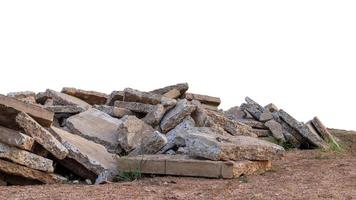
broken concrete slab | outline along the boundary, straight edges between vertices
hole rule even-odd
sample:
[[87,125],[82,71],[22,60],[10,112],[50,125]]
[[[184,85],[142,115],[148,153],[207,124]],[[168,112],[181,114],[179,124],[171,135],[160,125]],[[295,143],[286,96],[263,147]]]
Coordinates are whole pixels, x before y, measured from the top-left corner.
[[107,102],[108,96],[107,94],[99,92],[79,89],[68,87],[64,87],[61,92],[62,93],[68,94],[68,95],[76,97],[86,102],[91,105],[95,105],[95,104],[99,105],[104,104]]
[[40,125],[32,118],[30,116],[23,112],[22,112],[17,115],[16,120],[16,121],[26,134],[30,135],[36,142],[40,144],[54,156],[59,159],[63,159],[67,156],[68,152],[68,151],[54,136]]
[[69,114],[77,114],[81,112],[84,112],[85,110],[84,108],[77,105],[54,105],[50,106],[45,106],[46,109],[50,111],[55,113],[56,114],[64,113]]
[[124,96],[123,101],[130,102],[137,102],[146,104],[150,104],[154,105],[162,103],[161,102],[161,95],[159,95],[152,93],[144,92],[130,88],[125,88],[124,91]]
[[[72,134],[64,130],[54,127],[50,127],[60,139],[63,145],[68,149],[69,153],[67,157],[74,160],[96,175],[95,179],[102,173],[107,170],[111,171],[114,175],[117,170],[116,155],[108,152],[105,147],[101,145],[81,137],[77,135]],[[81,177],[90,179],[94,181],[91,173],[87,174],[81,174]],[[112,178],[107,181],[112,181],[113,177]],[[65,166],[70,166],[69,164]]]
[[150,112],[156,108],[154,105],[141,103],[135,102],[116,101],[115,101],[114,106],[119,108],[123,108],[129,110],[133,112],[141,113],[145,113],[146,114]]
[[254,127],[251,131],[255,134],[258,136],[256,137],[267,137],[273,134],[271,132],[270,130],[260,129],[254,129]]
[[226,117],[231,120],[235,120],[237,121],[241,119],[244,119],[246,115],[247,114],[243,111],[239,109],[241,108],[238,106],[234,106],[236,107],[233,107],[224,112],[225,117]]
[[0,143],[0,158],[3,159],[10,160],[15,163],[34,169],[47,172],[53,172],[54,170],[53,165],[53,161],[48,159],[26,151],[25,150],[17,149],[16,147],[12,147],[2,143]]
[[166,112],[166,108],[161,104],[156,104],[153,109],[148,113],[147,114],[142,120],[146,123],[154,127],[154,126],[159,125],[160,122],[162,118]]
[[241,109],[243,109],[247,111],[250,114],[257,120],[262,121],[260,122],[265,122],[271,119],[273,119],[273,116],[269,111],[261,110],[259,105],[253,104],[242,104],[241,107]]
[[141,155],[143,156],[129,157],[120,157],[118,164],[119,171],[124,172],[131,172],[139,169],[141,173],[148,174],[170,175],[179,176],[201,177],[212,178],[227,178],[225,179],[237,178],[244,174],[251,174],[257,171],[267,170],[271,168],[271,161],[229,161],[227,162],[219,161],[201,160],[192,158],[188,156],[182,155]]
[[122,121],[119,126],[117,130],[118,130],[118,140],[117,140],[121,147],[123,149],[127,152],[129,152],[143,144],[145,139],[146,138],[154,133],[154,129],[150,126],[141,120],[134,116],[126,116],[121,119]]
[[120,118],[124,117],[126,115],[134,115],[134,113],[128,109],[124,108],[114,107],[116,106],[100,105],[95,105],[92,107],[103,112],[113,117]]
[[253,128],[260,129],[268,129],[268,127],[266,127],[264,123],[253,119],[236,119],[238,120],[234,120],[239,122],[241,123],[249,126]]
[[311,121],[311,122],[314,126],[317,131],[321,136],[327,143],[330,143],[334,145],[338,148],[341,148],[334,136],[330,133],[323,123],[322,123],[318,117],[314,117]]
[[185,99],[181,100],[179,100],[174,108],[168,111],[164,116],[161,121],[160,126],[163,132],[166,133],[170,130],[172,129],[180,123],[182,122],[185,117],[190,115],[196,108],[196,106],[192,104]]
[[166,94],[173,90],[175,90],[179,92],[181,96],[182,95],[189,89],[188,83],[180,83],[178,84],[167,86],[163,88],[157,89],[150,92],[152,93],[162,95],[164,96]]
[[114,106],[114,102],[117,101],[123,101],[124,96],[124,92],[122,91],[113,91],[108,98],[107,103],[106,101],[106,105],[113,106]]
[[185,93],[185,97],[186,99],[191,101],[192,100],[196,100],[202,103],[203,104],[205,104],[217,107],[218,106],[219,106],[221,102],[220,98],[206,95],[197,94],[189,93]]
[[284,132],[284,130],[281,124],[279,123],[274,120],[270,120],[266,122],[265,123],[265,124],[269,129],[271,132],[273,137],[279,142],[286,142],[283,132]]
[[7,174],[19,176],[24,177],[30,179],[37,180],[43,183],[50,184],[66,183],[67,179],[61,176],[52,173],[44,172],[19,165],[3,160],[0,159],[0,172],[6,173]]
[[206,104],[201,104],[204,109],[206,109],[214,111],[218,111],[219,110],[217,106]]
[[252,160],[271,160],[280,158],[284,155],[284,150],[281,146],[255,138],[247,136],[228,136],[230,137],[213,134],[208,134],[200,132],[195,133],[191,132],[188,134],[178,134],[184,141],[190,156],[204,158],[212,160],[245,160],[243,159]]
[[24,150],[31,151],[31,148],[32,150],[34,144],[34,140],[33,138],[14,130],[10,129],[0,126],[0,142],[4,143],[8,145],[16,147]]
[[57,92],[53,90],[47,89],[44,95],[48,98],[52,98],[54,103],[54,105],[76,105],[86,110],[90,108],[91,106],[91,105],[84,101],[76,97],[63,93]]
[[163,96],[168,98],[175,99],[176,99],[181,96],[181,95],[180,91],[174,88],[174,89],[171,90],[166,93],[163,94]]
[[0,125],[13,129],[18,130],[19,128],[15,121],[15,119],[18,113],[22,111],[28,114],[34,118],[38,123],[45,127],[49,127],[52,123],[53,121],[54,113],[43,108],[37,105],[26,103],[17,99],[0,95]]
[[31,91],[24,91],[20,92],[12,92],[7,94],[8,97],[12,97],[25,102],[28,103],[32,104],[36,104],[36,93],[35,93]]
[[279,111],[278,107],[272,103],[269,104],[264,107],[267,111],[268,111],[272,113],[277,112]]
[[72,116],[66,120],[66,125],[71,132],[79,135],[87,139],[103,145],[105,146],[110,153],[119,153],[120,151],[118,147],[118,136],[119,134],[117,130],[121,122],[119,119],[111,117],[111,116],[103,112],[93,108],[76,115]]
[[315,147],[323,148],[327,149],[328,147],[327,143],[317,134],[314,133],[309,130],[307,126],[302,123],[299,122],[286,112],[283,110],[279,110],[278,113],[279,115],[282,119],[284,121],[293,128],[298,131],[299,134],[303,137],[311,144],[317,146]]
[[157,131],[154,131],[154,133],[145,138],[142,143],[138,146],[132,151],[130,152],[128,156],[134,156],[141,155],[154,154],[156,153],[164,147],[167,143],[168,142],[166,136],[162,134]]

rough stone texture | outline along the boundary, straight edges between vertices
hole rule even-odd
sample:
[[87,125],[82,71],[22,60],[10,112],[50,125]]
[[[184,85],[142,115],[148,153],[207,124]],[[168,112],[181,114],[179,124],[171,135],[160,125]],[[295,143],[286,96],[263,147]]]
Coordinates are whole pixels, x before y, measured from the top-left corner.
[[158,89],[151,91],[151,93],[160,94],[158,95],[163,95],[169,93],[170,91],[175,90],[179,91],[180,95],[183,95],[189,88],[188,83],[179,83],[179,84],[167,86],[163,88]]
[[241,123],[249,126],[253,128],[262,129],[268,129],[268,127],[266,127],[264,123],[258,121],[253,119],[239,119],[234,121],[237,121]]
[[271,121],[267,121],[265,124],[269,129],[271,132],[273,137],[279,142],[286,142],[283,132],[284,131],[282,125],[274,120],[269,120]]
[[0,126],[0,142],[1,142],[8,145],[16,147],[21,149],[30,151],[32,148],[34,144],[34,139],[28,136],[17,131],[16,131]]
[[204,95],[189,93],[185,93],[185,98],[188,100],[196,100],[202,103],[203,104],[211,105],[213,106],[217,106],[215,107],[219,106],[221,102],[220,98],[216,97],[215,97]]
[[[69,151],[68,158],[75,160],[83,166],[88,170],[92,172],[98,176],[105,171],[108,170],[114,173],[117,171],[116,155],[108,153],[104,146],[101,145],[88,140],[77,135],[72,134],[62,129],[54,127],[50,128],[58,135],[62,143]],[[91,179],[91,174],[87,174],[82,178],[87,178]],[[111,179],[107,181],[113,181]]]
[[299,122],[283,110],[279,110],[278,113],[281,118],[289,125],[293,128],[298,131],[298,133],[302,136],[311,144],[321,148],[328,148],[328,146],[324,140],[317,134],[314,133],[309,130],[307,126],[302,123]]
[[153,110],[150,111],[143,119],[144,122],[152,126],[155,126],[159,124],[162,118],[166,112],[166,108],[161,104],[158,104],[154,106]]
[[141,113],[145,113],[146,114],[150,112],[156,108],[154,105],[147,104],[135,102],[129,102],[119,101],[115,101],[114,105],[116,106],[114,107],[123,108],[129,110],[133,112]]
[[76,105],[86,110],[90,108],[91,106],[91,105],[84,101],[76,97],[62,93],[54,91],[54,90],[47,89],[45,93],[45,96],[48,98],[52,98],[54,103],[54,105]]
[[76,105],[54,105],[50,106],[45,106],[46,109],[50,111],[55,113],[56,114],[63,113],[72,114],[76,114],[82,112],[86,111],[85,110],[84,108]]
[[126,116],[121,119],[123,121],[122,122],[118,128],[118,141],[122,149],[123,149],[127,152],[129,152],[138,147],[145,142],[143,140],[154,133],[154,129],[141,120],[134,116]]
[[43,183],[50,184],[66,183],[67,179],[61,176],[54,174],[46,172],[39,171],[9,162],[8,161],[0,160],[0,171],[5,173],[7,174],[19,176],[24,177],[30,179],[37,180]]
[[231,120],[225,117],[224,116],[224,115],[217,112],[207,110],[207,112],[208,116],[212,118],[212,120],[226,131],[232,135],[242,135],[254,137],[258,137],[254,134],[250,127],[237,121]]
[[259,105],[253,104],[243,104],[242,103],[241,108],[247,111],[257,120],[261,121],[262,122],[269,121],[267,120],[273,119],[273,117],[271,113],[267,111],[263,110],[261,110]]
[[124,88],[124,96],[123,101],[132,102],[137,102],[146,104],[150,104],[154,105],[162,103],[161,102],[161,95],[159,95],[152,93],[144,92],[130,88],[126,88],[125,90]]
[[224,112],[225,117],[226,117],[231,120],[237,120],[235,121],[242,119],[244,119],[246,115],[247,114],[243,111],[239,109],[241,108],[238,106],[234,106],[236,107],[233,107]]
[[267,111],[268,111],[272,113],[277,112],[279,111],[278,107],[272,103],[269,104],[264,107]]
[[16,120],[16,121],[26,134],[30,135],[36,142],[40,144],[48,151],[54,156],[58,159],[63,159],[68,155],[68,151],[54,136],[40,125],[33,119],[30,116],[23,112],[22,112],[17,115]]
[[163,94],[163,96],[168,98],[175,99],[181,96],[181,95],[180,91],[174,88],[174,89],[171,90],[166,93]]
[[9,146],[5,144],[0,143],[0,158],[10,160],[15,163],[34,169],[47,172],[53,172],[54,170],[53,166],[53,161],[42,157],[32,153],[12,147]]
[[142,155],[144,156],[128,157],[123,157],[119,159],[119,163],[118,167],[120,171],[125,172],[131,172],[135,170],[140,169],[141,173],[165,175],[184,176],[200,177],[215,178],[224,178],[228,179],[233,178],[237,178],[244,174],[247,175],[251,174],[257,171],[262,171],[267,170],[271,168],[271,161],[230,161],[226,162],[220,161],[198,160],[184,155]]
[[196,106],[192,104],[185,99],[181,100],[179,100],[174,108],[168,111],[164,116],[161,121],[160,126],[163,132],[165,133],[177,126],[178,124],[182,122],[185,117],[190,115],[196,108]]
[[281,146],[255,138],[247,136],[239,136],[229,137],[213,134],[208,134],[200,132],[195,133],[191,132],[188,134],[184,133],[179,135],[184,141],[190,156],[196,157],[200,157],[212,160],[241,160],[245,159],[250,160],[270,160],[282,157],[285,150]]
[[45,127],[49,127],[52,123],[54,115],[54,113],[47,110],[37,105],[26,103],[24,102],[11,97],[7,97],[3,95],[0,95],[0,125],[13,129],[18,130],[19,128],[15,121],[15,119],[18,113],[22,111],[28,114],[34,118],[40,124]]
[[64,87],[61,92],[78,98],[92,105],[98,104],[99,105],[104,104],[106,103],[108,99],[108,95],[104,93],[94,91],[90,91],[78,89],[74,88]]
[[77,134],[85,138],[105,146],[109,152],[114,153],[119,153],[118,142],[118,136],[119,134],[117,130],[121,122],[119,119],[114,118],[107,114],[103,112],[93,108],[88,110],[77,115],[72,116],[66,120],[66,125],[72,133]]
[[251,131],[256,135],[258,136],[256,137],[267,137],[273,134],[271,132],[270,130],[260,129],[252,129]]
[[104,105],[95,105],[92,107],[103,112],[113,117],[120,118],[121,118],[126,115],[133,115],[133,112],[125,108],[120,108],[112,106]]
[[145,155],[150,154],[154,154],[156,153],[164,147],[167,143],[168,142],[166,136],[162,134],[157,131],[156,131],[151,135],[150,135],[143,140],[143,143],[142,143],[132,151],[129,154],[129,156]]
[[106,103],[107,105],[112,106],[113,106],[115,101],[123,101],[124,92],[122,91],[113,91],[110,95]]
[[[166,135],[167,139],[167,144],[157,153],[162,154],[163,154],[177,145],[175,140],[178,133],[183,132],[185,132],[191,128],[195,127],[195,123],[193,118],[191,116],[187,116],[184,120],[173,129],[169,131]],[[180,145],[179,143],[178,146]]]
[[273,119],[273,115],[268,111],[266,111],[262,113],[261,114],[259,118],[259,121],[264,122],[268,121],[269,120]]
[[206,109],[214,111],[218,111],[219,110],[217,106],[206,104],[201,104],[204,109]]
[[7,94],[8,97],[12,97],[25,102],[27,103],[36,104],[36,93],[35,93],[31,91],[23,91],[21,92],[12,92]]
[[315,128],[321,136],[326,142],[334,144],[336,147],[340,148],[340,146],[333,135],[331,134],[325,126],[319,119],[318,117],[314,117],[311,121]]

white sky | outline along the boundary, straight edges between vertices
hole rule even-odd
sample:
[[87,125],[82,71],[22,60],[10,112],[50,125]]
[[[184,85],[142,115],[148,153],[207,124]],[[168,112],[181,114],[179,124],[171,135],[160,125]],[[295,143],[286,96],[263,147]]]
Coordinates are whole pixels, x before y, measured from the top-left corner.
[[101,91],[109,93],[113,90],[120,90],[126,87],[149,90],[180,82],[189,82],[191,91],[221,97],[223,109],[242,104],[245,96],[249,96],[264,105],[271,102],[284,109],[301,121],[307,121],[317,114],[328,127],[348,129],[356,129],[356,114],[355,75],[354,70],[356,66],[356,1],[305,0],[293,1],[211,1],[207,0],[151,1],[76,1],[72,0],[52,1],[12,1],[0,1],[0,93],[25,90],[42,91],[48,88],[59,90],[64,86]]

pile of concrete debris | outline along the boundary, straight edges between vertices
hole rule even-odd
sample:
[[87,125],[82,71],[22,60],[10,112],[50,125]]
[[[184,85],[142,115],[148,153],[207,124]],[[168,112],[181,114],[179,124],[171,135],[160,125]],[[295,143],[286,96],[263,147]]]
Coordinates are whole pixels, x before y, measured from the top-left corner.
[[[328,141],[337,142],[317,118],[306,124],[300,123],[282,110],[278,110],[272,103],[264,108],[249,98],[246,98],[247,103],[224,112],[219,110],[220,98],[188,93],[188,83],[169,86],[149,92],[144,92],[128,88],[121,91],[115,91],[108,95],[103,93],[72,88],[64,88],[60,93],[49,89],[42,93],[22,92],[10,93],[6,96],[0,94],[0,185],[21,185],[43,183],[63,183],[75,180],[81,180],[89,183],[103,183],[111,181],[120,173],[138,170],[142,173],[154,174],[222,178],[232,178],[270,168],[271,160],[279,158],[284,154],[283,145],[287,143],[297,148],[312,148],[317,147],[328,148]],[[275,143],[263,140],[271,137],[275,138]]]

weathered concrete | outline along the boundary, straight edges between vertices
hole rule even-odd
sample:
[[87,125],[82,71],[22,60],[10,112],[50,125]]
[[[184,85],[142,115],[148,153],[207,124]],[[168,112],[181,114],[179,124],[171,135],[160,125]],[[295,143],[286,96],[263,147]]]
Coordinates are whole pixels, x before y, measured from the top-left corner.
[[121,118],[126,115],[133,115],[133,112],[125,108],[121,108],[113,106],[103,105],[95,105],[92,107],[103,112],[113,117],[120,118]]
[[12,92],[7,94],[8,97],[12,97],[25,102],[28,103],[32,104],[36,104],[36,93],[35,93],[31,91],[24,91],[20,92]]
[[154,133],[154,129],[141,120],[134,116],[126,116],[121,119],[122,121],[117,130],[118,130],[118,141],[122,149],[123,149],[127,152],[129,152],[143,144],[145,139],[146,138]]
[[[102,173],[107,170],[111,171],[113,175],[117,170],[116,155],[108,153],[104,146],[101,145],[88,140],[77,135],[72,134],[64,130],[54,127],[50,128],[56,133],[54,134],[58,135],[62,143],[69,151],[68,158],[72,159],[79,163],[88,170],[96,175],[94,180],[91,173],[83,174],[79,174],[84,178],[88,178],[95,182],[96,177]],[[112,177],[107,181],[112,181]],[[65,165],[68,166],[74,166],[72,165]],[[70,169],[75,171],[75,169]]]
[[53,165],[53,161],[48,159],[26,151],[12,147],[2,143],[0,143],[0,158],[10,160],[15,163],[34,169],[47,172],[53,172],[54,170]]
[[154,105],[162,103],[161,102],[161,95],[159,95],[152,93],[144,92],[130,88],[126,88],[125,90],[124,88],[124,96],[123,101],[132,102],[137,102],[146,104],[150,104]]
[[30,151],[32,148],[34,144],[34,139],[28,136],[17,131],[0,126],[0,142],[4,143],[11,146],[17,147],[24,150]]
[[150,154],[154,154],[156,153],[166,145],[168,141],[167,140],[166,136],[162,134],[157,131],[156,131],[151,135],[150,135],[143,140],[143,142],[132,151],[129,154],[129,156],[145,155]]
[[54,115],[54,113],[47,110],[39,106],[32,104],[26,103],[17,99],[11,97],[3,96],[5,95],[0,95],[0,125],[13,129],[18,130],[19,128],[15,121],[15,119],[18,113],[22,111],[28,114],[34,118],[40,124],[45,127],[49,127],[52,123]]
[[279,142],[286,142],[283,132],[284,131],[282,125],[274,120],[269,120],[271,121],[267,121],[265,124],[269,129],[271,132],[273,137]]
[[272,103],[269,104],[264,107],[267,111],[268,111],[272,113],[277,112],[279,111],[278,107]]
[[68,151],[54,136],[40,125],[33,119],[30,116],[23,112],[22,112],[17,115],[16,120],[16,121],[26,134],[30,135],[36,142],[40,144],[54,156],[59,159],[63,159],[68,155]]
[[99,104],[98,105],[104,104],[107,102],[108,96],[107,94],[99,92],[94,91],[90,91],[78,89],[74,88],[64,87],[61,92],[78,98],[86,102],[91,105]]
[[221,102],[220,98],[216,97],[209,96],[205,95],[189,93],[185,93],[185,98],[188,100],[196,100],[204,104],[215,106],[219,106]]
[[262,129],[252,129],[251,132],[252,132],[260,138],[261,137],[268,137],[268,136],[272,135],[272,134],[270,130]]
[[311,121],[315,128],[321,136],[325,141],[334,145],[338,148],[342,148],[340,146],[333,135],[331,134],[325,126],[319,119],[318,117],[314,117]]
[[63,93],[57,92],[53,90],[47,89],[44,95],[48,98],[52,98],[54,102],[54,105],[76,105],[86,110],[90,108],[91,106],[91,105],[84,101],[76,97]]
[[266,127],[264,123],[253,119],[236,119],[238,120],[234,120],[239,122],[241,123],[249,126],[253,128],[262,129],[268,129],[268,127]]
[[120,171],[125,172],[131,172],[139,169],[141,173],[148,174],[170,175],[181,176],[203,177],[212,178],[224,178],[228,179],[233,178],[237,178],[244,174],[248,175],[253,173],[259,171],[267,170],[271,168],[271,161],[227,161],[229,162],[218,161],[200,160],[192,158],[188,156],[180,155],[141,155],[143,156],[129,157],[123,157],[119,159],[118,163],[118,167]]
[[178,137],[185,141],[186,146],[190,156],[196,157],[200,157],[212,160],[245,160],[243,159],[252,160],[270,160],[274,159],[279,158],[283,156],[284,150],[281,146],[251,137],[245,136],[238,136],[230,137],[213,134],[208,134],[200,132],[190,132],[189,134],[185,133],[181,133]]
[[124,92],[122,91],[113,91],[108,98],[107,102],[106,103],[107,105],[112,106],[113,106],[115,101],[123,101]]
[[293,128],[298,131],[298,133],[302,136],[311,144],[321,148],[328,148],[328,146],[324,140],[317,134],[314,133],[309,130],[307,126],[302,123],[299,122],[283,110],[279,110],[278,113],[279,115],[282,119],[284,121]]
[[159,124],[162,118],[166,112],[166,108],[161,104],[158,104],[154,106],[153,110],[150,111],[143,119],[144,122],[152,126],[155,126]]
[[164,95],[170,92],[170,91],[175,90],[179,92],[181,96],[182,95],[189,89],[188,83],[179,83],[179,84],[167,86],[167,87],[162,88],[151,91],[151,93],[153,93],[157,94]]
[[24,177],[30,179],[37,180],[43,183],[50,184],[66,183],[67,179],[61,176],[54,174],[46,172],[39,171],[9,162],[8,161],[0,160],[0,171],[5,173],[7,174],[19,176]]
[[56,114],[66,113],[67,114],[77,114],[81,112],[84,112],[85,110],[84,108],[76,105],[54,105],[50,106],[45,106],[46,109],[50,111],[55,113]]
[[165,133],[172,129],[180,123],[182,122],[185,117],[190,115],[196,108],[197,107],[184,99],[185,100],[179,100],[174,108],[168,111],[164,116],[161,121],[160,126],[163,132]]
[[77,134],[85,138],[105,146],[109,152],[114,153],[119,153],[118,142],[118,136],[119,134],[117,130],[121,122],[119,119],[114,118],[107,114],[96,109],[92,108],[88,110],[77,115],[72,116],[66,120],[66,125],[72,133]]
[[243,111],[239,109],[241,108],[238,106],[234,106],[236,107],[233,107],[224,112],[225,117],[227,117],[229,119],[233,120],[237,120],[244,119],[246,115],[247,114]]
[[168,98],[175,99],[181,96],[181,95],[180,91],[176,89],[173,89],[169,91],[168,92],[163,94],[163,96]]
[[116,106],[114,107],[123,108],[129,110],[133,112],[141,113],[145,113],[146,114],[150,112],[156,108],[154,105],[147,104],[135,102],[129,102],[119,101],[115,101],[114,105]]

